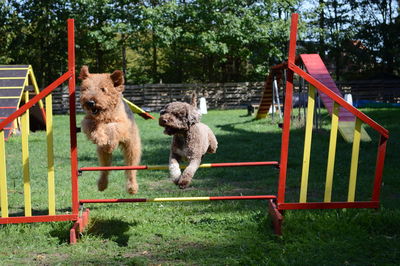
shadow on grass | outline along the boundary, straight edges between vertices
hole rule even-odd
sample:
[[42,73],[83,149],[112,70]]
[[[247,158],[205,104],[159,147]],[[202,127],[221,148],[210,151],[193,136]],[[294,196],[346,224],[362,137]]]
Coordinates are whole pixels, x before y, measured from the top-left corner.
[[89,235],[96,236],[101,238],[108,239],[115,242],[120,246],[128,246],[129,236],[128,231],[131,226],[136,226],[136,223],[130,223],[115,219],[101,219],[93,218],[89,226],[90,226],[86,234]]

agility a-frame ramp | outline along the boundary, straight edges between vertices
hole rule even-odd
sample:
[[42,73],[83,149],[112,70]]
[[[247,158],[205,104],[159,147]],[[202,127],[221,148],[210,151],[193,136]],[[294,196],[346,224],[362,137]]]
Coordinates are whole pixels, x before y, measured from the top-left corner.
[[[334,82],[321,58],[318,54],[301,54],[295,59],[296,64],[304,66],[304,67],[309,75],[320,82],[332,92],[343,98],[342,94]],[[281,64],[271,67],[270,71],[265,83],[262,96],[258,110],[256,115],[256,119],[266,118],[269,110],[273,102],[272,98],[273,84],[275,79],[277,83],[282,84],[282,73],[288,69],[288,63],[286,62]],[[353,140],[353,134],[356,116],[343,107],[339,107],[339,131],[344,140],[351,143]],[[328,95],[321,91],[318,91],[320,99],[330,115],[332,116],[333,112],[334,102]],[[361,141],[371,141],[370,137],[363,127],[361,130]]]
[[[287,75],[286,80],[286,99],[284,107],[284,113],[280,161],[239,162],[229,163],[214,163],[201,165],[202,168],[223,167],[248,167],[273,166],[279,168],[279,175],[277,195],[214,196],[175,198],[134,198],[112,199],[83,199],[79,197],[78,182],[78,176],[90,171],[112,170],[116,171],[127,170],[156,170],[167,169],[167,166],[148,166],[144,165],[134,166],[84,167],[78,167],[77,133],[75,107],[75,68],[74,45],[74,20],[68,20],[68,71],[39,94],[0,123],[0,199],[1,213],[0,224],[38,222],[63,221],[75,221],[70,233],[70,242],[75,243],[80,232],[83,232],[88,222],[89,210],[84,208],[85,204],[145,202],[182,201],[254,200],[262,200],[267,203],[276,234],[282,234],[283,211],[298,209],[326,209],[349,208],[379,208],[379,201],[387,140],[389,135],[388,131],[361,112],[349,104],[323,84],[307,73],[295,64],[295,57],[298,15],[293,13],[292,17]],[[51,92],[65,81],[69,81],[70,121],[71,193],[71,214],[56,214],[54,195],[54,166],[52,162],[52,135],[50,131],[47,137],[48,146],[49,204],[49,215],[33,216],[30,211],[29,190],[29,176],[24,176],[24,194],[28,199],[25,204],[25,216],[9,217],[8,212],[5,145],[2,136],[5,126],[18,117],[23,116],[26,111],[41,99],[46,99],[48,109],[51,105]],[[333,102],[332,122],[327,167],[324,199],[318,202],[309,202],[307,198],[308,179],[312,134],[312,119],[314,110],[315,90],[325,93]],[[300,197],[298,201],[287,201],[285,195],[291,189],[286,186],[288,166],[293,87],[293,78],[296,73],[312,85],[309,91],[303,162],[300,189]],[[354,138],[351,158],[347,201],[332,201],[332,190],[335,161],[336,143],[339,120],[339,107],[346,109],[356,117],[354,129]],[[378,133],[379,137],[375,172],[370,200],[362,201],[357,201],[355,195],[357,183],[357,174],[362,124],[366,124]],[[47,128],[51,131],[51,119],[48,118]],[[45,112],[49,117],[51,113],[49,109]]]
[[[26,86],[32,85],[36,94],[39,94],[39,90],[32,67],[29,65],[0,65],[0,122],[16,111],[20,107],[21,100],[26,103],[29,99],[29,91],[25,91]],[[18,127],[14,121],[4,127],[4,138],[7,140],[16,128]],[[41,119],[43,119],[43,123],[45,123],[45,113],[42,101],[38,101],[41,114]]]

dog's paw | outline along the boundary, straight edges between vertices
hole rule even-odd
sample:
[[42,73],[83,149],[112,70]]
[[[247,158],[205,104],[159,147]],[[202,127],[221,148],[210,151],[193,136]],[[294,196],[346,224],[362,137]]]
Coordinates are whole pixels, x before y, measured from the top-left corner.
[[192,180],[184,179],[179,179],[177,185],[178,185],[180,189],[185,189],[190,185],[191,181]]
[[100,178],[97,183],[98,189],[100,191],[104,191],[108,186],[108,179],[104,178]]
[[137,193],[139,189],[137,184],[129,183],[127,183],[126,188],[127,192],[130,194],[135,194]]

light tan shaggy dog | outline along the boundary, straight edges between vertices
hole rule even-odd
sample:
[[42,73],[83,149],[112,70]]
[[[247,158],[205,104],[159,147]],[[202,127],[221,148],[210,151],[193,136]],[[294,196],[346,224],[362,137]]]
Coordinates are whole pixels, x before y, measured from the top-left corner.
[[[195,106],[195,100],[192,100],[192,105],[182,102],[173,102],[166,105],[160,112],[159,125],[165,128],[164,133],[173,136],[171,145],[169,161],[169,170],[170,176],[175,184],[177,184],[181,189],[188,187],[191,182],[192,178],[197,170],[205,153],[215,153],[218,145],[216,137],[208,126],[200,122],[201,114]],[[184,160],[189,161],[189,164],[181,174],[179,163]]]
[[[111,166],[112,153],[119,145],[123,152],[126,165],[139,165],[141,154],[141,143],[138,128],[134,120],[133,114],[129,107],[122,101],[122,93],[124,90],[124,79],[122,71],[117,70],[110,74],[90,74],[87,66],[83,66],[79,77],[82,81],[80,95],[80,102],[86,114],[82,122],[82,129],[90,141],[97,145],[97,153],[99,160],[101,166]],[[136,170],[125,170],[127,193],[134,194],[138,192],[138,186],[136,178]],[[98,187],[99,191],[105,190],[108,185],[108,171],[101,171],[98,181]]]

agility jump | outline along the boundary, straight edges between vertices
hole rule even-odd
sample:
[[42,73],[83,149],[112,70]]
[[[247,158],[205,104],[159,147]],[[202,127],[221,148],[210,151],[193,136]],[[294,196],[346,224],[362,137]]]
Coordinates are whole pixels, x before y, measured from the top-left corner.
[[[144,198],[120,199],[83,199],[79,198],[78,181],[78,175],[86,171],[113,170],[126,170],[127,168],[141,170],[154,170],[164,169],[166,166],[132,166],[96,168],[78,167],[77,135],[75,105],[75,65],[74,20],[68,19],[68,71],[58,79],[6,119],[0,123],[0,187],[1,213],[0,224],[36,222],[63,221],[75,221],[70,233],[70,242],[75,244],[79,232],[83,232],[88,223],[89,215],[89,210],[83,208],[85,204],[108,203],[181,201],[247,200],[262,200],[267,201],[276,234],[282,234],[281,227],[283,219],[282,211],[292,209],[329,209],[352,208],[379,208],[379,202],[387,141],[389,136],[389,132],[370,118],[349,104],[343,99],[319,81],[296,65],[295,61],[298,14],[292,14],[289,51],[287,66],[286,89],[286,100],[284,104],[284,113],[281,149],[279,162],[271,161],[236,163],[207,164],[203,167],[262,166],[270,166],[279,167],[279,177],[277,195],[260,195],[238,196],[175,198],[158,198],[148,199]],[[19,117],[40,100],[46,97],[65,81],[69,81],[70,119],[70,136],[72,213],[67,215],[53,214],[37,216],[8,217],[6,169],[5,168],[5,154],[3,133],[5,126]],[[333,106],[330,141],[327,162],[327,169],[324,201],[318,202],[307,202],[307,189],[309,185],[308,177],[312,137],[312,118],[314,110],[313,105],[316,90],[325,94],[333,101]],[[312,117],[307,121],[304,146],[303,167],[300,188],[300,197],[298,202],[289,202],[285,200],[289,145],[290,139],[290,126],[292,109],[293,81],[295,74],[299,75],[315,88],[309,91],[308,117]],[[335,162],[335,157],[339,115],[339,106],[354,115],[355,120],[349,178],[348,196],[346,201],[332,201],[332,184]],[[368,125],[379,134],[375,173],[371,199],[366,201],[356,201],[355,196],[362,124]],[[79,214],[79,206],[84,211]]]

